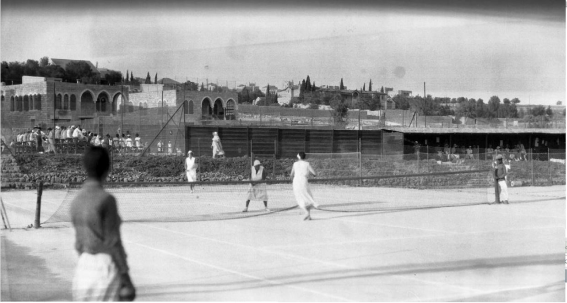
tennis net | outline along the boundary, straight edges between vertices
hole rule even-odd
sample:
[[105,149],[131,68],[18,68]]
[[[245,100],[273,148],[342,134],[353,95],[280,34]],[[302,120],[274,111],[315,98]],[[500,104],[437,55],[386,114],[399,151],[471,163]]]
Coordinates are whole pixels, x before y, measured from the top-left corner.
[[[194,193],[188,183],[137,183],[109,184],[105,189],[117,199],[122,221],[157,222],[176,221],[180,222],[193,221],[224,220],[276,214],[292,210],[297,208],[291,179],[284,180],[267,180],[262,182],[240,181],[222,181],[194,182]],[[488,170],[463,171],[423,174],[330,178],[318,178],[310,179],[310,188],[321,211],[346,212],[370,212],[475,205],[492,202],[494,198],[494,185]],[[70,206],[80,189],[74,188],[69,190],[57,211],[44,223],[70,222]],[[248,192],[252,185],[256,187],[265,186],[268,196],[268,206],[271,211],[265,211],[262,201],[251,201],[248,212],[242,212],[248,197]]]

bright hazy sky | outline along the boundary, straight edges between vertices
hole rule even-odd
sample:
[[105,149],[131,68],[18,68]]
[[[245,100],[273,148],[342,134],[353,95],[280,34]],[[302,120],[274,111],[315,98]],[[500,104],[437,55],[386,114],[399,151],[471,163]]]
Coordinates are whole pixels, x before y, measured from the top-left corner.
[[252,82],[264,87],[267,83],[281,87],[284,81],[298,81],[308,76],[318,85],[339,85],[341,77],[349,89],[360,88],[372,78],[374,90],[383,86],[423,95],[423,83],[426,82],[427,93],[436,96],[482,98],[486,101],[494,94],[502,98],[519,98],[523,104],[554,104],[558,100],[565,102],[565,21],[563,4],[559,1],[559,11],[545,2],[510,1],[491,6],[491,1],[477,1],[478,6],[459,0],[449,2],[438,0],[411,1],[403,6],[393,1],[384,1],[373,4],[362,2],[321,4],[298,2],[268,6],[252,1],[240,5],[229,2],[206,1],[189,4],[179,1],[100,1],[95,4],[81,1],[20,1],[1,2],[1,61],[38,60],[42,57],[89,60],[101,67],[122,71],[131,70],[136,77],[154,76],[185,80],[233,85]]

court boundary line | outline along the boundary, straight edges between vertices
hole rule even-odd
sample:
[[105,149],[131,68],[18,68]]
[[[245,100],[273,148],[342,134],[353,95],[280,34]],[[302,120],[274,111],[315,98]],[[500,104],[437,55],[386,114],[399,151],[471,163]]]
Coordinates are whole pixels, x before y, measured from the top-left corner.
[[[204,237],[165,228],[156,227],[145,224],[137,223],[144,226],[166,232],[178,234],[188,237],[196,238],[233,246],[241,247],[270,254],[283,256],[286,258],[318,263],[337,268],[341,268],[345,269],[371,273],[376,274],[380,274],[380,272],[378,271],[344,265],[333,262],[324,261],[314,258],[309,258],[281,252],[256,247],[215,239],[208,237]],[[480,290],[472,288],[456,285],[419,279],[407,276],[392,276],[402,280],[407,279],[421,282],[425,284],[441,285],[447,287],[451,287],[476,292],[480,292]],[[389,294],[379,289],[375,289],[388,296]]]
[[293,285],[286,283],[276,281],[269,279],[259,277],[219,266],[188,258],[168,251],[156,248],[143,244],[135,242],[129,241],[125,242],[133,244],[152,250],[174,257],[190,262],[222,271],[233,274],[267,283],[272,285],[276,285],[293,288],[299,290],[311,293],[338,300],[351,302],[356,300],[352,300],[337,296],[328,294],[321,292]]

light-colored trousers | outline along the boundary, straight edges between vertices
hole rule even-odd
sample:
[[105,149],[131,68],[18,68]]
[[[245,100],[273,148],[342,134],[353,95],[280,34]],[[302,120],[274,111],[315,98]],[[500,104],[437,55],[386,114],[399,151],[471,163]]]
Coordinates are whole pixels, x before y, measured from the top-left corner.
[[82,253],[79,259],[73,283],[73,301],[119,301],[120,276],[111,256],[103,253],[96,254]]
[[498,182],[500,189],[500,202],[504,201],[508,201],[509,197],[508,196],[507,184],[506,180],[500,180]]

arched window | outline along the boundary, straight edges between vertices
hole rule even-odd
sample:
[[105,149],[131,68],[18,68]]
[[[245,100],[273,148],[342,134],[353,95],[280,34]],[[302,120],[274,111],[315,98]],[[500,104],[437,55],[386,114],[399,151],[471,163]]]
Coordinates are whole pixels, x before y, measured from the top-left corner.
[[62,109],[62,95],[60,94],[58,94],[56,98],[56,103],[55,108],[58,109]]
[[34,95],[29,95],[29,110],[34,110]]
[[191,99],[188,103],[188,114],[194,114],[194,103]]
[[37,94],[39,95],[36,95],[36,97],[34,101],[35,102],[34,107],[35,110],[40,110],[42,109],[41,102],[41,95]]
[[17,101],[17,110],[21,112],[23,109],[23,101],[21,96],[18,96],[16,97]]
[[235,108],[235,104],[233,100],[231,99],[229,99],[226,104],[226,110],[225,115],[228,120],[232,120],[235,119],[235,115],[234,112]]
[[14,96],[11,96],[10,101],[10,111],[15,111],[16,109],[15,103],[15,99]]
[[70,97],[70,109],[71,111],[75,111],[76,109],[76,97],[73,93]]
[[28,111],[30,110],[29,105],[29,99],[28,95],[24,95],[23,100],[23,111]]
[[63,100],[63,109],[65,110],[69,110],[69,96],[66,94],[65,93]]
[[139,103],[138,109],[141,110],[143,109],[143,104],[144,103],[140,102]]

